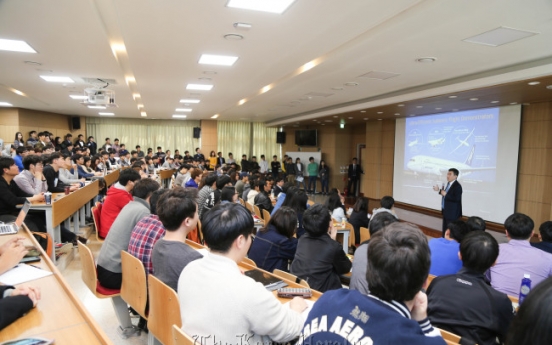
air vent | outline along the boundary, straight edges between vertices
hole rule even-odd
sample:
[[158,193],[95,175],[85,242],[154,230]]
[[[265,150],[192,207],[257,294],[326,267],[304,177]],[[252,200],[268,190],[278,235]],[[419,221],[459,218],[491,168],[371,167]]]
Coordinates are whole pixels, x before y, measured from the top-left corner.
[[359,76],[359,77],[371,79],[381,80],[385,80],[394,77],[399,76],[399,74],[389,72],[377,71],[371,71],[367,73]]
[[305,95],[305,96],[316,97],[328,97],[333,95],[333,93],[327,93],[315,92],[311,92],[306,94]]
[[85,83],[95,85],[102,85],[102,86],[108,83],[111,85],[117,85],[117,81],[115,79],[101,78],[95,78],[83,77],[81,78]]
[[503,45],[538,34],[537,32],[533,32],[522,30],[505,27],[500,27],[481,34],[464,39],[463,41],[471,43],[480,44],[494,47]]

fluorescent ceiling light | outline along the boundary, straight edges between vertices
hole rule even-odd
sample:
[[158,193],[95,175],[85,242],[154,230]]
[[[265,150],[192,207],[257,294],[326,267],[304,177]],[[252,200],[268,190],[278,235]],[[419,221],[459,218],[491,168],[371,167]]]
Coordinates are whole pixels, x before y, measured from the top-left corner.
[[207,54],[202,54],[198,62],[200,64],[214,65],[231,66],[237,61],[238,57],[232,56],[215,55]]
[[211,118],[215,119],[219,117],[219,114],[214,114],[216,115],[211,116]]
[[5,102],[0,102],[0,106],[5,106],[9,107],[13,106],[12,104]]
[[88,108],[93,109],[106,109],[106,107],[104,106],[88,106]]
[[295,0],[228,0],[227,7],[233,8],[237,8],[249,10],[260,11],[280,14],[284,12]]
[[188,116],[184,115],[175,114],[171,116],[174,118],[185,118]]
[[53,82],[70,83],[74,83],[74,80],[68,77],[54,76],[39,76],[43,79],[48,82]]
[[116,114],[109,112],[99,112],[99,115],[104,116],[113,116]]
[[88,99],[88,96],[82,95],[69,95],[70,98],[78,100],[83,100]]
[[24,41],[18,40],[0,39],[0,50],[31,53],[35,53],[37,52]]
[[205,84],[188,84],[186,88],[186,89],[191,90],[202,90],[207,91],[212,89],[213,87],[213,85]]
[[180,100],[180,103],[194,103],[192,104],[200,103],[200,100],[194,99],[184,99]]
[[148,113],[144,112],[139,113],[141,114],[141,116],[145,117],[148,115],[146,114]]
[[505,27],[500,27],[481,34],[470,37],[462,40],[466,42],[490,46],[496,47],[535,35],[540,33],[521,30]]
[[191,112],[192,110],[193,109],[185,108],[176,108],[175,111],[180,112]]

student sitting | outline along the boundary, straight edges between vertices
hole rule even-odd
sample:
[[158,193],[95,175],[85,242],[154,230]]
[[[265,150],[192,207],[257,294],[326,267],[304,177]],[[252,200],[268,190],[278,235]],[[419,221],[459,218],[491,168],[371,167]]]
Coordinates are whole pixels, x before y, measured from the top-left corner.
[[272,211],[273,207],[272,203],[268,194],[270,191],[270,186],[266,181],[262,180],[260,181],[259,182],[259,192],[254,198],[254,205],[258,206],[261,212],[263,211],[261,210],[266,210],[270,213]]
[[220,199],[220,203],[237,203],[238,201],[238,194],[233,186],[224,186],[222,189]]
[[341,289],[340,275],[349,272],[352,266],[351,262],[346,255],[341,245],[335,240],[337,231],[333,225],[328,209],[324,206],[319,204],[315,204],[304,213],[303,219],[303,223],[306,233],[299,239],[296,254],[291,266],[291,273],[308,282],[311,288],[323,292],[334,289]]
[[294,186],[295,193],[291,194],[289,202],[286,203],[284,207],[289,207],[295,211],[297,215],[297,222],[296,227],[297,225],[296,235],[298,239],[302,237],[305,233],[303,218],[305,212],[307,208],[308,196],[306,192],[298,189]]
[[281,304],[279,300],[261,284],[243,274],[238,265],[246,256],[252,241],[253,219],[248,211],[241,205],[228,203],[216,206],[204,215],[202,225],[206,242],[210,249],[206,256],[190,263],[183,270],[178,282],[178,291],[182,321],[182,330],[194,339],[214,339],[222,344],[229,344],[244,341],[250,344],[267,344],[271,342],[286,342],[298,337],[303,323],[301,313],[307,306],[302,298],[293,298],[288,306]]
[[297,247],[298,239],[293,237],[297,224],[297,217],[296,213],[292,208],[286,207],[281,207],[271,218],[267,226],[258,232],[249,252],[248,257],[254,261],[258,267],[267,271],[272,272],[277,269],[288,272],[289,261],[294,258]]
[[359,197],[353,207],[353,211],[350,216],[349,222],[353,225],[354,231],[355,240],[355,244],[357,247],[360,243],[360,227],[368,228],[369,221],[368,214],[368,198],[364,197]]
[[458,256],[460,244],[464,237],[469,233],[470,229],[464,221],[457,220],[448,224],[448,227],[443,238],[435,238],[429,241],[429,245],[431,253],[431,263],[430,274],[437,276],[449,274],[454,274],[462,268],[462,263]]
[[185,266],[192,261],[202,258],[202,256],[199,252],[185,244],[186,236],[196,228],[199,219],[198,212],[198,207],[195,201],[196,191],[192,189],[185,189],[181,187],[177,187],[161,195],[158,204],[158,212],[159,218],[166,230],[164,237],[155,243],[152,256],[153,270],[155,276],[172,288],[177,292],[179,278]]
[[539,249],[552,254],[552,221],[547,221],[543,223],[542,223],[540,227],[539,228],[539,232],[538,236],[541,241],[542,242],[535,243],[531,243],[532,246]]
[[15,182],[21,190],[28,194],[34,195],[42,193],[47,192],[48,186],[45,178],[43,174],[43,165],[41,157],[34,155],[30,155],[25,157],[23,161],[24,169],[20,174],[14,177]]

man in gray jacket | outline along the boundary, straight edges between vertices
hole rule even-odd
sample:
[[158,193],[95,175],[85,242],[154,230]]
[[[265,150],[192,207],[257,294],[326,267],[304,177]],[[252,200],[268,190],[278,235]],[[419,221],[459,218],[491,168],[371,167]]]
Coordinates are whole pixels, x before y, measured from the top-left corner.
[[149,201],[152,193],[160,188],[160,185],[155,181],[146,178],[138,181],[134,186],[132,194],[133,194],[134,200],[128,203],[121,211],[113,223],[99,253],[97,268],[98,279],[101,285],[107,288],[114,289],[120,289],[122,281],[121,250],[127,250],[133,229],[142,218],[150,215],[150,206]]

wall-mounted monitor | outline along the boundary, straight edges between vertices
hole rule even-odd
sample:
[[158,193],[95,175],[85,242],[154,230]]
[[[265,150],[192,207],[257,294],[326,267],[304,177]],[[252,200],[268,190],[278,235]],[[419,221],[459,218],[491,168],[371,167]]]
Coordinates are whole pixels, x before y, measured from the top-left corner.
[[318,145],[317,140],[317,130],[296,130],[295,133],[295,144],[298,146],[316,146]]

